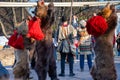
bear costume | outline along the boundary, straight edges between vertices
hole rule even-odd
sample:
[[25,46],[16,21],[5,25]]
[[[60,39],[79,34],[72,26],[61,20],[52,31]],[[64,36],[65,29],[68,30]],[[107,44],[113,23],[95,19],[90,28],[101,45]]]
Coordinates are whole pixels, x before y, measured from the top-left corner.
[[[95,37],[96,43],[94,50],[95,50],[95,63],[92,68],[91,71],[92,78],[95,80],[116,80],[117,78],[117,77],[114,61],[113,46],[113,42],[114,38],[115,30],[117,23],[117,16],[115,10],[115,6],[108,3],[101,11],[101,13],[100,11],[96,17],[95,15],[93,20],[93,17],[88,20],[87,23],[87,27],[86,25],[89,34],[93,35]],[[100,24],[101,23],[103,24]],[[92,32],[93,31],[95,32]]]
[[[35,10],[36,15],[35,13],[35,15],[39,17],[40,19],[41,17],[41,27],[42,31],[44,34],[45,35],[43,40],[41,41],[37,41],[36,44],[36,50],[35,48],[36,56],[36,60],[35,71],[37,72],[38,78],[40,80],[46,80],[47,74],[48,73],[51,79],[52,80],[58,80],[57,76],[56,67],[56,62],[54,56],[54,46],[52,40],[52,27],[51,27],[54,21],[54,7],[53,3],[48,4],[47,14],[46,17],[45,17],[38,16],[43,13],[40,11],[42,11],[40,7],[43,6],[45,7],[44,2],[40,2],[37,6]],[[47,8],[42,8],[45,9]]]

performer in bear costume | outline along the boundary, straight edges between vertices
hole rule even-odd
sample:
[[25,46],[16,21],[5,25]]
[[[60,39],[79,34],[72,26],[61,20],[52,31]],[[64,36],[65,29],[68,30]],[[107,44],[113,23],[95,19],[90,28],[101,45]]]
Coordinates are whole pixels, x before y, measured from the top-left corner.
[[48,16],[40,18],[42,17],[40,16],[39,15],[43,12],[41,12],[40,8],[41,10],[41,6],[45,6],[43,2],[42,2],[36,7],[35,11],[36,17],[37,15],[40,19],[41,18],[41,26],[42,32],[43,32],[45,36],[43,40],[41,41],[37,41],[36,44],[36,53],[37,57],[35,69],[37,73],[38,77],[39,80],[46,80],[47,74],[48,73],[51,79],[52,80],[58,80],[57,76],[56,67],[56,62],[54,56],[54,46],[52,40],[52,29],[51,25],[53,24],[54,20],[54,7],[53,3],[48,4],[47,15]]
[[39,3],[38,1],[37,5],[42,5],[40,6],[36,6],[40,8],[36,14],[35,12],[35,16],[30,20],[22,21],[14,32],[14,33],[9,39],[9,40],[8,44],[11,46],[15,48],[15,56],[16,62],[14,68],[13,66],[13,71],[15,79],[27,80],[29,77],[29,72],[30,74],[29,69],[30,69],[29,66],[29,49],[33,46],[35,45],[33,44],[35,40],[39,40],[39,41],[43,39],[44,39],[44,35],[41,29],[41,19],[45,17],[46,17],[47,13],[47,7],[42,4],[44,3]]
[[31,43],[29,38],[26,38],[25,34],[26,35],[28,30],[28,26],[27,26],[25,21],[22,22],[21,22],[17,28],[17,30],[15,30],[13,35],[9,38],[8,44],[13,47],[15,48],[14,55],[15,53],[15,62],[16,60],[14,67],[13,68],[13,72],[15,79],[16,80],[16,79],[20,79],[25,80],[29,78],[29,57],[28,59],[29,49],[28,51],[27,47],[31,46],[27,44],[30,43],[28,44],[33,44]]
[[95,59],[95,63],[91,70],[91,74],[94,80],[116,80],[117,78],[116,70],[115,68],[114,61],[113,46],[113,42],[115,31],[115,30],[117,23],[117,16],[115,10],[115,6],[108,3],[105,7],[105,8],[102,9],[102,11],[98,13],[98,15],[91,18],[87,21],[87,27],[86,25],[89,34],[93,35],[94,36],[96,40],[95,51],[96,58]]

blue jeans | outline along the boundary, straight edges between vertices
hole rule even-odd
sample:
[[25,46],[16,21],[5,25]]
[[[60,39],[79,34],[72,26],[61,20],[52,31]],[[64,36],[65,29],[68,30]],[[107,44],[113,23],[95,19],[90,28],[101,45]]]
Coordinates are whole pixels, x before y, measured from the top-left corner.
[[57,59],[57,47],[54,46],[54,57],[56,61]]
[[78,48],[76,48],[76,59],[78,59]]
[[79,26],[78,23],[74,23],[72,24],[75,29]]
[[118,56],[120,56],[120,51],[118,51]]
[[[89,69],[89,71],[92,67],[92,54],[88,54],[87,57],[87,61]],[[84,70],[84,61],[85,55],[83,54],[84,55],[80,54],[80,68]]]

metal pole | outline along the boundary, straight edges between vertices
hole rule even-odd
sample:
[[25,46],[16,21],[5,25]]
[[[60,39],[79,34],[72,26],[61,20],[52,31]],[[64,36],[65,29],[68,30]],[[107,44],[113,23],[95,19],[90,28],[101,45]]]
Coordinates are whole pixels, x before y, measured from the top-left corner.
[[71,7],[70,18],[70,24],[71,26],[72,18],[72,12],[73,0],[71,0]]
[[[105,1],[101,2],[95,1],[97,2],[74,2],[72,6],[73,7],[83,7],[87,5],[90,6],[104,6],[109,2],[111,4],[117,5],[120,4],[120,1]],[[0,7],[33,7],[37,5],[37,3],[35,2],[0,2]],[[71,7],[71,2],[53,2],[55,7]],[[45,2],[45,5],[48,5],[49,3],[50,2]]]

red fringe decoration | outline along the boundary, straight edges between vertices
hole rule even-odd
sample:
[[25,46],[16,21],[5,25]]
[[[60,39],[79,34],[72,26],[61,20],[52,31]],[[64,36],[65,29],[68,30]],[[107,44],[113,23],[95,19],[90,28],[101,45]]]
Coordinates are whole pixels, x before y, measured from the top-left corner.
[[27,36],[33,38],[37,40],[42,40],[44,37],[44,35],[42,31],[40,26],[41,24],[40,25],[41,21],[39,18],[37,18],[33,17],[32,20],[30,20],[28,25],[29,29]]
[[17,49],[24,49],[24,41],[22,35],[20,35],[16,32],[18,31],[14,31],[14,34],[9,38],[8,45],[9,45]]

